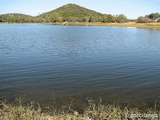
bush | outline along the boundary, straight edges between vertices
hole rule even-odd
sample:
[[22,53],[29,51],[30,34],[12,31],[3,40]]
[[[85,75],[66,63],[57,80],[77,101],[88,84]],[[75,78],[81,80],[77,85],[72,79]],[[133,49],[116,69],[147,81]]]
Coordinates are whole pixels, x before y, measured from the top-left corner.
[[117,22],[119,23],[123,23],[127,21],[127,17],[125,15],[121,14],[117,17]]
[[140,17],[137,19],[137,23],[145,23],[149,22],[149,19],[146,17]]

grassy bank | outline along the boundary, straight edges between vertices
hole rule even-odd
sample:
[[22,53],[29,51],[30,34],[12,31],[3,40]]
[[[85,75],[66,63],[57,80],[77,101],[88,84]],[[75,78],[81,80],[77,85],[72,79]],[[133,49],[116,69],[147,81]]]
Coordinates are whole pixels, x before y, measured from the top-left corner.
[[101,26],[116,27],[134,27],[138,28],[151,29],[156,29],[160,30],[160,23],[138,23],[132,22],[129,22],[125,23],[88,23],[88,25],[93,26]]
[[[160,23],[139,23],[133,22],[119,23],[106,23],[98,22],[92,23],[94,22],[88,23],[82,23],[84,22],[80,23],[76,22],[77,23],[71,22],[67,25],[72,26],[72,25],[75,26],[73,25],[78,26],[99,26],[114,27],[133,27],[147,29],[153,29],[160,30]],[[52,23],[55,25],[62,25],[62,23]]]
[[[148,108],[144,110],[141,110],[137,108],[121,108],[117,106],[113,105],[102,104],[102,103],[101,99],[98,104],[95,104],[93,100],[88,100],[88,106],[81,111],[71,110],[73,109],[69,107],[65,110],[58,110],[53,108],[48,111],[43,111],[39,104],[37,103],[36,105],[34,102],[30,102],[30,104],[24,105],[21,99],[17,99],[16,102],[17,103],[12,104],[2,101],[0,105],[1,105],[0,114],[0,120],[145,120],[159,120],[158,116],[160,115],[160,111],[157,108],[156,104],[155,103],[155,108]],[[140,116],[135,116],[137,115],[142,115]]]

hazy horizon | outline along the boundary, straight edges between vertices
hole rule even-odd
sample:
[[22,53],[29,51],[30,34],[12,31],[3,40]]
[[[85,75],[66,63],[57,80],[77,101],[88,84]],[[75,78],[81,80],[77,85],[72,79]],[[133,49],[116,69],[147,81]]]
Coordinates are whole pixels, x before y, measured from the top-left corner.
[[148,1],[142,0],[126,0],[120,1],[116,0],[108,1],[104,0],[98,1],[94,1],[94,2],[90,0],[87,1],[83,0],[80,1],[76,0],[53,0],[33,0],[35,1],[29,0],[22,0],[24,1],[18,0],[11,0],[13,1],[5,0],[1,0],[0,3],[1,5],[0,10],[0,14],[15,13],[19,13],[34,16],[56,9],[66,4],[70,4],[70,3],[79,5],[88,9],[95,10],[93,11],[99,12],[103,14],[110,14],[114,15],[118,14],[122,14],[126,15],[128,19],[136,19],[140,16],[143,16],[151,13],[155,13],[160,11],[159,5],[160,3],[160,1],[156,0],[153,1],[149,0]]

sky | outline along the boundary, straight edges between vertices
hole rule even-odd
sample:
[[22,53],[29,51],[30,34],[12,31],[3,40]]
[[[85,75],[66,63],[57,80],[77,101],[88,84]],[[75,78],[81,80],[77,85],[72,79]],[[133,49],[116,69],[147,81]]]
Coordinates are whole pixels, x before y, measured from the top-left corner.
[[67,4],[71,3],[76,4],[89,9],[94,10],[101,13],[106,14],[110,14],[114,15],[119,14],[123,14],[127,16],[127,18],[132,19],[136,19],[140,16],[144,16],[149,14],[152,13],[160,12],[160,0],[94,0],[96,1],[90,0],[0,0],[0,14],[13,13],[20,13],[29,15],[36,16],[45,12],[48,12],[64,5]]

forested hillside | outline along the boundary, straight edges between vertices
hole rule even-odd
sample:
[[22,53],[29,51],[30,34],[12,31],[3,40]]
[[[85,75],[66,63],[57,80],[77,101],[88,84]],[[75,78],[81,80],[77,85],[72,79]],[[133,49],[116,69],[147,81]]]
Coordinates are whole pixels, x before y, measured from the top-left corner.
[[33,19],[35,19],[31,16],[23,14],[13,13],[8,14],[0,15],[0,22],[16,23],[22,23],[33,22]]
[[35,17],[27,15],[14,13],[10,14],[8,14],[0,15],[0,22],[15,23],[23,23],[36,22],[40,23],[43,22],[47,23],[56,22],[62,22],[66,21],[71,22],[102,22],[115,23],[113,22],[123,23],[127,21],[127,17],[126,16],[122,14],[118,15],[104,14],[91,10],[88,9],[75,4],[68,4],[66,5],[65,5],[49,12],[41,14],[41,15]]
[[49,12],[45,13],[44,13],[36,18],[42,19],[42,21],[47,22],[61,22],[65,21],[76,22],[126,22],[127,18],[123,15],[121,15],[113,16],[109,14],[109,15],[102,14],[92,10],[87,9],[78,5],[72,4],[69,4],[65,5],[59,8]]

